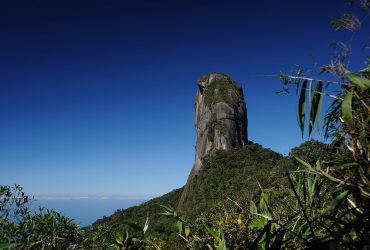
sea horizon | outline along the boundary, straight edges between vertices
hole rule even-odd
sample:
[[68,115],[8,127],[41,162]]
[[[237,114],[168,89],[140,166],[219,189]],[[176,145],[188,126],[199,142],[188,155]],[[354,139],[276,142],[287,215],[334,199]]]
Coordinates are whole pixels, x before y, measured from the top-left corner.
[[30,209],[36,212],[39,208],[52,209],[74,220],[80,227],[85,227],[90,225],[97,220],[103,218],[103,217],[112,215],[115,211],[139,205],[155,197],[156,196],[140,195],[35,195]]

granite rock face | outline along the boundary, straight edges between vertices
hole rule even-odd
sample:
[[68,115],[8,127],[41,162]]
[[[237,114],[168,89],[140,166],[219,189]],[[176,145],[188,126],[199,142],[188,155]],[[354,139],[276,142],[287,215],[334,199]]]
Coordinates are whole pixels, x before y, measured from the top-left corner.
[[179,202],[178,208],[179,212],[185,210],[187,201],[192,195],[194,183],[197,181],[197,175],[202,169],[202,159],[205,155],[210,154],[220,149],[225,150],[229,150],[236,147],[243,147],[247,140],[247,111],[242,88],[227,75],[220,73],[211,73],[208,75],[200,78],[197,82],[199,88],[196,95],[195,108],[195,125],[197,136],[195,162],[182,195]]

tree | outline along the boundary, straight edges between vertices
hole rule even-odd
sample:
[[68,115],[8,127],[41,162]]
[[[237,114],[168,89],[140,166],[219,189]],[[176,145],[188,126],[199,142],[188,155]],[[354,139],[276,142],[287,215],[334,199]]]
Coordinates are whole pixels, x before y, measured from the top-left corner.
[[62,249],[73,248],[82,242],[82,232],[77,224],[74,223],[73,220],[66,217],[57,211],[40,208],[38,213],[30,211],[30,205],[34,197],[27,196],[20,185],[16,184],[12,186],[6,185],[0,187],[0,249],[7,248],[28,249]]

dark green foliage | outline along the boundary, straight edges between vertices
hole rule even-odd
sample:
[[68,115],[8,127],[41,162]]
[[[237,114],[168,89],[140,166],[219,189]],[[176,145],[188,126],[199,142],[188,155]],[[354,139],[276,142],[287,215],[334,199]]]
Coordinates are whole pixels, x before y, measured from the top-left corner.
[[322,95],[323,82],[321,81],[319,81],[314,92],[314,96],[310,99],[312,99],[312,103],[311,104],[312,106],[310,110],[310,119],[308,129],[308,134],[311,135],[312,131],[313,128],[315,124],[315,120],[317,120],[318,126],[319,128],[320,126],[320,122],[319,122],[321,106],[323,101],[324,95]]
[[218,202],[222,202],[228,198],[235,199],[239,201],[245,201],[251,197],[253,193],[259,190],[258,182],[264,187],[270,187],[276,180],[273,175],[272,170],[277,164],[281,160],[282,156],[268,149],[265,149],[259,145],[255,144],[251,144],[241,148],[239,148],[228,151],[219,150],[212,156],[206,156],[203,160],[203,169],[196,178],[200,180],[196,182],[193,190],[192,200],[189,200],[188,206],[183,212],[186,217],[195,217],[203,212],[210,211],[216,207]]
[[[298,147],[293,148],[289,154],[290,157],[297,157],[311,164],[315,164],[317,160],[331,160],[329,159],[334,157],[331,153],[331,146],[322,142],[315,140],[312,139],[303,143]],[[293,161],[295,162],[297,167],[298,167],[297,161]]]
[[[224,211],[224,204],[229,204],[228,207],[235,207],[228,198],[245,203],[255,194],[260,192],[258,181],[263,188],[272,187],[278,183],[276,176],[282,176],[285,170],[282,166],[278,165],[284,157],[279,154],[264,148],[257,144],[250,144],[242,148],[235,149],[230,151],[218,151],[212,156],[205,157],[203,161],[204,168],[199,177],[202,181],[197,184],[194,199],[190,201],[190,205],[184,214],[187,219],[191,219],[189,223],[193,232],[205,237],[203,223],[208,223],[216,225],[222,224],[226,231],[227,227],[227,235],[231,235],[236,230],[237,221],[236,217],[227,219],[223,219]],[[171,207],[175,208],[183,189],[177,189],[163,196],[144,203],[142,205],[123,210],[119,210],[109,217],[103,218],[92,225],[91,230],[103,225],[108,225],[112,227],[110,236],[114,237],[115,233],[128,229],[118,223],[123,220],[128,220],[139,224],[143,224],[148,214],[149,218],[149,225],[148,234],[154,238],[165,240],[169,246],[184,246],[180,237],[176,234],[178,230],[173,219],[158,214],[163,211],[159,204],[167,205]],[[250,234],[247,225],[243,221],[245,230],[233,238],[236,245],[236,239],[241,239],[242,235]]]
[[22,187],[18,185],[10,186],[0,186],[0,242],[5,248],[6,244],[16,247],[18,249],[62,249],[73,248],[82,243],[82,232],[77,224],[70,219],[55,211],[51,210],[40,209],[38,213],[34,213],[30,211],[29,207],[32,197],[27,196],[23,191]]
[[[241,99],[242,91],[240,86],[226,77],[225,78],[225,79],[214,82],[209,86],[205,89],[205,93],[204,102],[206,106],[209,106],[214,103],[220,102],[224,102],[232,106],[236,103],[233,103]],[[230,96],[229,90],[233,90],[234,93],[240,97],[241,98],[237,98]]]
[[[332,90],[330,107],[327,111],[325,117],[324,135],[334,140],[331,151],[327,154],[323,153],[318,155],[311,154],[305,159],[298,157],[299,151],[293,152],[300,167],[298,171],[293,171],[288,175],[291,188],[294,194],[296,208],[291,217],[280,221],[269,219],[270,224],[278,229],[282,228],[286,231],[280,231],[265,227],[266,238],[258,239],[258,244],[269,244],[267,238],[276,238],[283,232],[285,241],[280,243],[280,247],[288,248],[329,249],[370,249],[370,166],[369,161],[370,157],[370,122],[369,118],[370,106],[370,65],[356,74],[348,70],[352,38],[349,44],[338,42],[335,47],[334,57],[330,64],[322,67],[322,73],[329,72],[338,78],[338,82],[327,81],[320,79],[310,79],[302,75],[281,77],[286,91],[288,84],[297,85],[301,98],[298,104],[299,114],[299,121],[304,120],[305,106],[301,100],[306,94],[305,83],[310,80],[309,95],[309,110],[308,137],[310,135],[315,123],[320,116],[322,98],[327,94],[322,91],[324,81],[326,85],[325,92],[330,85],[335,90]],[[348,13],[339,19],[334,19],[332,25],[336,30],[345,29],[355,32],[359,31],[362,22],[352,13]],[[312,97],[312,82],[316,83],[315,97]],[[302,134],[306,124],[299,123]],[[369,1],[361,1],[363,8]],[[364,8],[368,17],[370,8]],[[309,152],[311,147],[306,147],[304,151]],[[320,129],[319,124],[315,125]]]
[[[161,241],[152,239],[146,236],[149,224],[148,217],[143,224],[139,224],[123,220],[120,220],[113,224],[106,223],[102,223],[93,227],[81,229],[73,220],[56,211],[40,208],[38,212],[31,212],[28,208],[32,199],[23,192],[23,188],[18,185],[12,186],[0,186],[0,249],[53,249],[57,250],[72,249],[159,249]],[[132,231],[125,230],[128,228],[115,228],[116,225],[127,226]],[[163,201],[169,201],[165,197]],[[170,201],[174,197],[170,197]]]
[[227,129],[226,125],[221,123],[220,121],[212,120],[207,124],[208,132],[207,136],[209,141],[213,142],[214,140],[215,130],[219,131],[221,135],[226,135],[227,131]]
[[162,196],[151,200],[137,206],[122,210],[118,210],[111,216],[100,219],[93,224],[90,229],[93,231],[97,228],[104,226],[110,228],[108,238],[114,239],[115,235],[126,231],[135,232],[125,225],[121,224],[122,221],[130,221],[144,226],[147,216],[149,219],[149,226],[147,234],[155,238],[160,237],[162,240],[177,239],[175,235],[176,231],[174,226],[172,220],[161,215],[162,209],[158,204],[165,204],[169,206],[176,207],[181,194],[184,188],[180,188]]
[[305,121],[305,114],[306,98],[306,94],[307,80],[304,80],[302,86],[302,90],[300,94],[298,108],[298,119],[300,128],[302,132],[302,138],[303,136],[304,127]]
[[[286,174],[287,170],[297,169],[298,165],[294,161],[293,156],[285,157],[269,149],[265,149],[261,145],[251,143],[242,147],[228,151],[219,150],[214,155],[206,156],[203,160],[204,169],[199,174],[200,181],[195,184],[193,198],[189,203],[189,207],[180,214],[187,222],[183,221],[181,227],[185,236],[185,225],[192,229],[188,238],[189,242],[185,243],[178,235],[180,225],[172,218],[161,215],[162,209],[159,204],[175,208],[183,189],[177,189],[161,197],[146,202],[141,205],[117,211],[111,216],[99,220],[90,227],[92,233],[102,227],[108,228],[110,241],[114,239],[115,235],[129,230],[135,236],[134,231],[119,222],[126,220],[134,222],[143,226],[148,215],[149,217],[149,228],[147,234],[158,243],[158,239],[164,240],[166,244],[161,246],[165,249],[176,246],[181,249],[186,245],[199,247],[211,243],[204,228],[205,223],[219,230],[224,234],[226,242],[235,249],[242,249],[252,244],[257,231],[249,227],[253,219],[247,209],[241,211],[239,207],[249,207],[249,200],[258,198],[262,188],[269,198],[270,206],[274,210],[273,217],[278,220],[282,220],[290,215],[293,210],[294,195],[289,188],[289,184]],[[298,155],[306,159],[326,154],[331,151],[328,145],[315,141],[309,141],[293,149],[291,155]],[[228,216],[224,217],[226,212]]]
[[[285,176],[286,170],[297,168],[291,157],[284,157],[257,144],[249,144],[244,147],[228,151],[217,151],[213,156],[208,156],[203,159],[204,169],[198,177],[203,181],[196,183],[195,194],[190,202],[190,206],[183,214],[188,222],[183,220],[179,223],[177,214],[167,217],[161,214],[163,208],[174,211],[171,207],[176,207],[183,189],[177,189],[161,197],[153,199],[138,206],[116,211],[113,215],[97,221],[89,228],[81,229],[71,220],[56,212],[42,209],[38,213],[32,214],[28,212],[27,203],[30,199],[23,192],[20,186],[16,186],[12,189],[8,186],[2,187],[2,193],[6,194],[0,203],[3,211],[0,215],[13,214],[23,214],[16,220],[7,220],[10,226],[2,226],[1,243],[14,243],[21,249],[24,245],[32,249],[38,249],[43,246],[49,249],[65,249],[69,248],[88,249],[178,249],[189,248],[202,249],[208,244],[214,246],[214,249],[226,249],[225,245],[234,249],[242,249],[249,248],[266,238],[267,228],[272,232],[269,244],[274,245],[280,244],[281,233],[274,237],[274,232],[279,232],[276,222],[283,221],[295,212],[294,193],[288,189],[288,182]],[[292,150],[291,155],[299,156],[310,161],[310,157],[327,154],[330,149],[328,145],[314,141],[309,141]],[[254,212],[260,214],[264,214],[272,220],[254,218],[255,214],[249,211],[249,202],[256,201]],[[9,201],[18,201],[17,206],[9,208]],[[334,209],[342,200],[338,198],[336,203],[330,204]],[[263,198],[258,203],[258,197],[262,190]],[[181,233],[183,238],[179,237],[176,233]],[[302,188],[297,193],[303,192]],[[166,204],[160,208],[160,204]]]
[[67,249],[76,247],[82,243],[82,233],[79,226],[71,219],[58,212],[51,210],[40,209],[38,213],[28,215],[20,225],[20,230],[18,236],[21,240],[15,240],[21,245],[27,246],[30,249],[40,249],[44,248],[49,249]]

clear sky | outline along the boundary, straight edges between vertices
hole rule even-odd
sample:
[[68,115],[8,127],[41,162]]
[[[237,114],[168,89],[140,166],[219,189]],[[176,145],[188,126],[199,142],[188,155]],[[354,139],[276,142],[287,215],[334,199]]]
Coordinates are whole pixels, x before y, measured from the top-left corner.
[[[158,195],[184,185],[194,160],[195,131],[194,126],[194,99],[197,88],[195,79],[212,71],[226,72],[243,86],[248,109],[249,139],[284,154],[302,142],[296,119],[296,95],[275,95],[282,87],[278,79],[263,75],[276,74],[281,70],[289,71],[296,62],[311,67],[327,63],[330,58],[329,42],[336,39],[349,39],[349,34],[331,31],[329,21],[347,9],[342,0],[248,1],[218,0],[55,0],[23,0],[2,1],[0,10],[0,184],[22,184],[30,194]],[[359,34],[354,41],[359,47],[367,37]],[[364,54],[354,55],[355,62],[360,62]],[[356,70],[361,65],[353,65]]]

